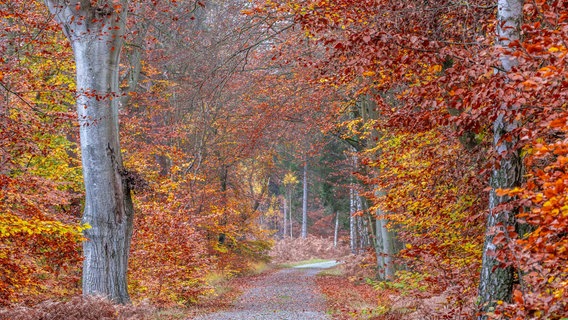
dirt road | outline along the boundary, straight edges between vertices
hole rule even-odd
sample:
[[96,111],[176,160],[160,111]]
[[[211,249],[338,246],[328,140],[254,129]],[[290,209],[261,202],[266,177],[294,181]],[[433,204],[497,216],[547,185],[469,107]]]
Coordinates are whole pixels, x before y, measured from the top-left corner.
[[239,320],[243,319],[268,320],[310,320],[331,319],[325,312],[325,306],[323,298],[317,291],[314,281],[315,275],[324,269],[334,266],[334,261],[299,266],[294,268],[281,270],[267,277],[257,280],[249,290],[244,293],[235,303],[234,307],[230,310],[211,314],[195,318],[199,320]]

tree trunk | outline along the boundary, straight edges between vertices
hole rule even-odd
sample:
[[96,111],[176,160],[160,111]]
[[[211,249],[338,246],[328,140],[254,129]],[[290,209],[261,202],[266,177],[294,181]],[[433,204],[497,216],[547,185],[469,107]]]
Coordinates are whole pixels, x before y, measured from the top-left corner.
[[307,160],[304,161],[303,176],[303,196],[302,217],[302,228],[301,235],[303,239],[307,238],[307,221],[308,217],[307,212],[308,196],[307,175],[308,166],[307,164]]
[[366,248],[371,246],[370,236],[373,232],[369,229],[373,227],[368,224],[368,220],[366,218],[368,214],[366,199],[365,199],[359,195],[357,197],[357,211],[363,212],[363,215],[359,216],[358,219],[359,242],[359,246],[360,252],[364,252]]
[[377,216],[375,220],[375,225],[374,246],[376,255],[377,269],[377,274],[379,279],[385,279],[384,270],[385,272],[385,264],[383,252],[382,253],[383,243],[381,229],[381,221],[377,212]]
[[357,253],[357,227],[356,218],[354,215],[356,211],[355,196],[355,191],[352,186],[350,189],[350,247],[352,255]]
[[392,237],[392,233],[387,229],[386,224],[389,222],[383,218],[384,214],[381,210],[378,210],[377,215],[377,234],[380,234],[382,244],[381,249],[383,276],[385,280],[391,280],[394,276],[394,267],[392,259],[394,252]]
[[127,267],[133,224],[133,210],[130,190],[125,178],[125,172],[122,162],[119,140],[118,110],[120,97],[118,72],[119,68],[119,55],[123,42],[127,5],[127,1],[121,1],[121,8],[110,1],[100,1],[95,8],[89,0],[76,1],[69,5],[67,1],[45,1],[61,25],[73,48],[76,65],[77,91],[77,109],[79,121],[83,171],[86,195],[83,223],[88,223],[92,227],[85,231],[86,240],[83,246],[84,259],[82,284],[84,295],[102,295],[118,303],[128,303],[130,299],[127,290]]
[[[386,280],[392,279],[394,276],[394,267],[392,257],[395,251],[394,244],[395,238],[395,234],[387,229],[388,220],[385,217],[387,213],[379,209],[375,212],[376,224],[376,234],[375,249],[377,256],[377,266],[380,273],[380,277]],[[368,95],[360,97],[361,114],[364,122],[380,119],[376,104],[372,101]],[[376,130],[371,130],[371,138],[368,140],[370,149],[374,147],[374,143],[382,138]],[[385,191],[377,189],[374,194],[379,198],[385,195]],[[378,150],[375,157],[379,158],[382,150]],[[380,171],[375,174],[379,175]]]
[[[378,267],[380,278],[388,281],[394,277],[394,267],[392,257],[394,254],[393,233],[387,229],[388,220],[385,217],[386,213],[379,209],[375,212],[376,218],[376,234],[377,240],[375,243],[375,251],[376,249]],[[384,196],[384,191],[377,191],[375,193],[377,197]]]
[[[502,267],[494,255],[501,250],[505,250],[505,246],[501,243],[494,244],[494,237],[496,233],[507,233],[507,228],[515,225],[515,210],[495,210],[500,204],[510,201],[508,196],[499,197],[496,193],[497,189],[507,189],[520,185],[522,177],[522,164],[520,153],[513,149],[518,139],[514,138],[509,142],[501,138],[516,127],[516,122],[507,120],[502,114],[494,122],[494,134],[493,145],[496,151],[502,158],[498,167],[493,170],[491,178],[491,190],[489,200],[489,215],[487,219],[487,227],[485,241],[483,249],[482,266],[480,278],[479,293],[480,308],[483,313],[478,319],[486,319],[485,313],[493,310],[497,301],[510,301],[512,292],[514,272],[512,267]],[[498,37],[498,44],[506,48],[511,41],[520,39],[520,27],[522,19],[523,0],[498,0],[498,21],[497,25]],[[509,54],[502,54],[501,61],[504,72],[509,72],[517,63],[516,58]],[[509,106],[502,106],[503,114]]]
[[283,218],[284,216],[283,223],[283,237],[284,239],[287,235],[287,223],[288,218],[287,209],[287,200],[288,199],[284,198],[283,205]]
[[293,229],[292,210],[292,191],[290,186],[288,189],[289,213],[289,224],[290,238],[293,238]]
[[339,223],[339,211],[337,211],[336,214],[335,222],[334,235],[334,248],[337,248],[338,243],[338,239]]
[[[142,68],[142,57],[144,50],[144,45],[148,28],[148,23],[137,23],[138,28],[134,42],[131,46],[132,50],[127,57],[129,68],[125,79],[121,79],[121,84],[126,79],[127,87],[123,88],[122,92],[130,92],[135,91],[138,85]],[[130,101],[132,96],[124,93],[120,99],[122,106],[127,106]],[[142,16],[144,12],[136,12],[136,14]]]

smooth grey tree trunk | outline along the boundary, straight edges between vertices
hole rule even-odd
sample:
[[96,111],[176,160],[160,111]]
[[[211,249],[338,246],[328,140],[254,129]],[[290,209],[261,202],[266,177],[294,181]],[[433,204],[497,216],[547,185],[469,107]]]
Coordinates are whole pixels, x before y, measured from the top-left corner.
[[[491,178],[491,190],[489,198],[489,215],[487,219],[486,237],[483,249],[482,265],[479,288],[479,296],[480,308],[483,313],[493,310],[497,301],[511,301],[514,273],[512,267],[502,267],[495,257],[495,253],[504,250],[504,244],[494,244],[495,232],[501,232],[507,234],[507,227],[515,226],[515,211],[495,211],[497,206],[510,200],[510,198],[505,196],[501,197],[496,194],[496,189],[506,189],[521,185],[522,176],[522,161],[518,151],[512,151],[518,139],[514,138],[510,142],[501,141],[503,136],[515,129],[517,123],[505,119],[502,114],[494,121],[494,136],[493,145],[497,153],[502,156],[499,167],[493,170]],[[498,45],[506,48],[511,41],[520,39],[520,28],[523,16],[522,12],[523,0],[498,0],[498,21],[497,25],[498,37]],[[513,55],[503,54],[500,58],[502,64],[503,72],[509,72],[518,63]],[[503,114],[509,106],[503,105],[501,110]],[[486,319],[487,315],[483,314],[478,319]]]
[[130,299],[127,290],[127,267],[133,224],[133,209],[129,186],[125,179],[125,172],[122,162],[119,140],[118,110],[120,98],[119,85],[119,54],[122,47],[128,1],[99,1],[94,7],[89,0],[72,1],[45,0],[46,4],[55,18],[61,25],[73,48],[76,66],[77,96],[77,109],[80,131],[83,172],[86,195],[83,223],[88,223],[92,227],[84,232],[86,237],[83,248],[84,260],[82,281],[83,295],[102,295],[118,303],[128,303]]
[[[375,213],[376,217],[376,234],[377,240],[375,243],[375,248],[377,256],[377,260],[380,277],[384,280],[392,280],[395,272],[392,257],[394,254],[393,232],[389,231],[387,227],[388,221],[385,217],[386,213],[382,209],[377,209]],[[380,197],[384,195],[384,191],[375,191],[376,197]]]
[[385,272],[385,265],[384,256],[382,253],[383,241],[381,233],[381,223],[380,219],[375,219],[375,232],[373,242],[374,240],[374,245],[376,257],[377,269],[377,274],[379,279],[385,279],[384,270]]
[[[366,221],[363,216],[357,216],[357,228],[359,233],[358,236],[359,241],[358,248],[359,252],[363,253],[368,246],[370,245],[369,238],[368,226]],[[356,199],[356,210],[360,213],[363,209],[363,200],[361,196],[357,194]]]
[[[394,265],[392,259],[394,252],[394,248],[392,238],[392,233],[387,229],[386,224],[388,223],[384,218],[380,218],[376,221],[378,221],[379,230],[381,235],[382,243],[382,251],[383,261],[384,279],[391,280],[394,276]],[[380,216],[384,215],[381,211],[380,214],[379,212]]]
[[290,186],[289,185],[287,192],[288,192],[289,210],[289,226],[290,238],[293,238],[293,229],[292,210],[292,191]]
[[308,233],[307,230],[307,223],[308,217],[307,213],[308,197],[308,187],[307,176],[308,166],[306,158],[304,162],[303,175],[303,191],[302,212],[302,226],[301,237],[305,239],[306,238]]
[[287,204],[287,200],[288,199],[284,198],[283,205],[283,237],[284,239],[287,235],[287,225],[288,221]]
[[337,210],[335,219],[334,236],[334,248],[336,248],[338,244],[338,240],[339,222],[339,210],[338,212]]
[[355,196],[355,191],[353,187],[351,187],[350,190],[350,245],[351,253],[356,254],[357,252],[357,234],[358,236],[356,218],[354,215],[356,211]]

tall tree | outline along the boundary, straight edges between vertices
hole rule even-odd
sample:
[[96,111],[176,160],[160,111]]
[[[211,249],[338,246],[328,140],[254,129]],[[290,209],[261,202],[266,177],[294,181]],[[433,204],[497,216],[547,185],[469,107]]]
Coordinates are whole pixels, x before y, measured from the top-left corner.
[[294,185],[298,183],[298,181],[294,174],[292,172],[288,172],[285,176],[283,182],[284,185],[286,190],[284,191],[286,192],[285,201],[288,201],[289,205],[288,204],[289,222],[289,230],[290,236],[292,239],[293,235],[293,222],[292,218],[293,206],[292,197],[293,195]]
[[307,227],[308,213],[307,214],[308,205],[307,207],[308,201],[308,188],[307,173],[308,169],[307,158],[304,159],[303,172],[303,188],[302,211],[302,222],[301,237],[305,239],[306,237],[307,239]]
[[338,210],[335,214],[334,234],[334,248],[336,248],[338,243],[338,239],[339,223],[339,212]]
[[[379,276],[385,279],[392,279],[394,276],[394,267],[392,259],[394,252],[394,241],[393,232],[387,229],[388,221],[386,217],[388,213],[379,208],[374,212],[375,222],[374,245],[377,259],[377,265],[379,272]],[[359,98],[358,104],[359,106],[359,112],[364,124],[370,124],[370,135],[369,139],[363,139],[368,148],[372,149],[381,138],[379,131],[375,127],[380,119],[377,105],[369,95],[364,95]],[[387,192],[377,188],[374,193],[375,198],[380,198],[385,196]],[[381,150],[377,148],[370,156],[375,160],[381,157]],[[380,167],[376,167],[374,171],[373,175],[380,176]],[[391,105],[396,106],[393,100]]]
[[127,303],[130,299],[127,290],[127,266],[132,232],[133,208],[130,191],[122,161],[119,137],[118,108],[121,95],[119,89],[119,57],[123,42],[128,1],[98,1],[94,4],[88,0],[82,0],[73,2],[58,0],[45,0],[46,4],[70,42],[73,50],[76,67],[77,95],[76,107],[80,126],[80,138],[86,198],[83,221],[92,227],[84,233],[88,240],[84,242],[83,252],[84,256],[83,275],[82,279],[83,294],[92,295],[104,295],[118,303]]
[[287,194],[286,194],[283,199],[283,226],[282,237],[284,238],[287,236],[288,232],[287,233],[288,219],[288,215],[287,202],[288,204],[287,198]]
[[350,230],[350,247],[352,255],[357,253],[357,241],[358,237],[357,226],[357,217],[355,216],[356,210],[356,191],[353,185],[349,188],[350,200],[350,204],[349,208],[350,218],[349,222]]
[[[489,200],[489,214],[487,219],[485,243],[483,249],[482,265],[479,288],[480,307],[483,312],[479,319],[487,319],[485,313],[493,309],[497,301],[510,301],[513,285],[514,271],[511,266],[502,266],[498,258],[500,251],[506,250],[503,241],[497,242],[496,234],[507,234],[510,227],[514,227],[516,210],[511,208],[503,209],[498,207],[511,200],[508,195],[500,196],[496,193],[498,189],[510,189],[521,185],[522,165],[519,150],[514,150],[518,140],[510,135],[517,126],[514,120],[510,120],[510,106],[503,104],[500,109],[499,115],[493,124],[493,146],[499,157],[499,163],[493,171],[491,178],[491,190]],[[502,70],[499,72],[510,72],[518,63],[517,58],[508,50],[509,44],[520,39],[520,30],[523,14],[523,0],[498,0],[497,31],[498,38],[497,45],[501,47],[501,54],[500,58]]]

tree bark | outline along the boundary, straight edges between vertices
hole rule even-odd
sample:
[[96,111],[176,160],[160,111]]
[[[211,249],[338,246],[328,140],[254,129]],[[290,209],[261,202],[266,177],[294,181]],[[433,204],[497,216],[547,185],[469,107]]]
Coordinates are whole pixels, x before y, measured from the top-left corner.
[[[392,238],[392,233],[388,231],[386,225],[388,222],[384,218],[377,219],[382,241],[382,253],[381,251],[383,265],[384,275],[384,279],[391,280],[394,276],[394,267],[392,259],[392,255],[394,254],[394,250]],[[385,213],[379,213],[381,216]]]
[[383,242],[381,230],[381,221],[378,217],[378,212],[375,220],[375,224],[374,245],[376,257],[377,269],[377,275],[379,279],[385,279],[385,261],[384,256],[382,250],[383,246]]
[[122,46],[127,8],[127,1],[123,0],[120,4],[110,1],[100,1],[94,7],[89,0],[75,1],[71,4],[67,1],[46,0],[46,4],[55,18],[61,25],[73,48],[76,66],[77,96],[77,110],[80,127],[80,136],[83,171],[86,195],[83,223],[88,223],[92,227],[85,231],[86,240],[83,246],[84,261],[82,283],[84,295],[102,295],[118,303],[128,303],[130,299],[127,290],[127,267],[133,224],[133,209],[129,185],[125,179],[125,172],[122,162],[119,135],[118,111],[120,98],[119,87],[119,54]]
[[308,166],[306,158],[304,161],[303,176],[303,191],[302,222],[302,226],[301,237],[305,239],[306,237],[307,239],[307,221],[308,217],[307,212],[308,196],[307,175]]
[[[369,237],[368,226],[366,221],[363,216],[357,216],[357,228],[359,233],[358,236],[359,241],[358,246],[359,252],[363,253],[368,246],[370,245],[369,241]],[[360,213],[363,209],[362,196],[358,195],[356,197],[356,210]]]
[[[386,280],[391,280],[394,276],[394,267],[392,257],[394,253],[393,236],[392,232],[389,231],[386,226],[388,222],[385,217],[386,213],[379,209],[376,210],[376,236],[380,238],[380,242],[376,242],[377,248],[376,247],[378,267],[382,278]],[[375,195],[380,196],[384,195],[384,191],[377,191]]]
[[292,191],[291,186],[289,186],[287,192],[288,192],[289,210],[289,226],[290,238],[293,238],[293,229],[292,210]]
[[[384,280],[392,280],[395,272],[392,257],[395,251],[393,237],[394,239],[393,232],[389,231],[387,227],[388,221],[385,217],[386,213],[382,209],[377,209],[375,213],[375,223],[376,231],[375,235],[376,241],[374,242],[376,255],[377,255],[377,265],[380,278]],[[375,193],[378,198],[385,195],[384,191],[377,190]]]
[[336,214],[335,220],[334,237],[334,248],[336,248],[338,244],[338,240],[339,222],[339,211],[337,211]]
[[[496,195],[496,190],[512,188],[520,185],[522,178],[522,163],[519,151],[513,149],[518,140],[515,136],[509,142],[502,138],[516,127],[517,123],[506,119],[503,115],[509,106],[504,105],[499,116],[494,123],[494,133],[493,146],[501,158],[499,165],[492,171],[491,182],[491,189],[489,199],[489,215],[487,219],[487,227],[485,241],[483,249],[482,265],[479,288],[479,298],[481,313],[478,319],[487,319],[486,313],[493,310],[497,301],[511,301],[514,273],[513,267],[503,267],[495,256],[500,250],[505,250],[503,243],[494,243],[495,233],[502,233],[507,234],[507,228],[515,225],[515,210],[496,210],[497,206],[511,200],[506,196],[501,197]],[[498,21],[497,25],[498,39],[498,46],[507,47],[511,41],[520,39],[520,29],[522,18],[523,0],[498,0]],[[516,58],[510,54],[503,53],[500,58],[504,72],[509,72],[517,63]]]
[[287,204],[287,200],[288,199],[284,198],[283,205],[283,226],[283,237],[284,239],[287,235],[287,225],[288,221]]
[[354,215],[356,211],[355,196],[355,191],[353,187],[351,187],[350,190],[350,247],[352,255],[357,253],[357,227],[356,218]]

